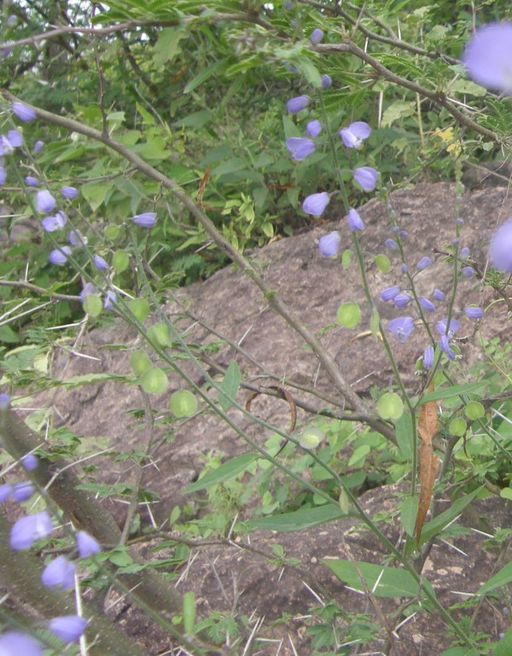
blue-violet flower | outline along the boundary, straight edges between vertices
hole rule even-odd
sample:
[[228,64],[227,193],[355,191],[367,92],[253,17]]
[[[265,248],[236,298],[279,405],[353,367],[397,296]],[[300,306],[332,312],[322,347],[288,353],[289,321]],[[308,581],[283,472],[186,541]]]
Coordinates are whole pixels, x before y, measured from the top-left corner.
[[344,145],[348,148],[360,148],[364,141],[371,135],[372,129],[368,124],[362,121],[357,121],[352,123],[346,128],[344,128],[339,131],[339,135]]

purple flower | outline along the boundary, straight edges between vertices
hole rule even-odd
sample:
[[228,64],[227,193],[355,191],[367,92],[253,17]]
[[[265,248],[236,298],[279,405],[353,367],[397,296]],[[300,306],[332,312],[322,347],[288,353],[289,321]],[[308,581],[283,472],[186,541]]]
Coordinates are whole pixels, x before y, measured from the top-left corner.
[[432,368],[434,361],[434,348],[430,345],[425,348],[423,355],[423,367],[428,370]]
[[477,30],[467,45],[463,57],[463,62],[468,73],[472,80],[483,87],[509,95],[512,91],[512,79],[510,65],[512,58],[512,23],[508,22],[501,23],[491,23]]
[[34,145],[33,152],[36,154],[40,153],[43,149],[44,147],[44,143],[42,140],[38,140]]
[[316,147],[315,143],[311,139],[307,138],[298,138],[294,137],[287,139],[286,144],[288,150],[291,154],[294,161],[301,161],[305,159],[309,156],[315,151]]
[[53,232],[62,229],[66,224],[68,219],[65,213],[59,211],[54,215],[45,217],[41,222],[43,229],[47,232]]
[[405,293],[400,293],[395,296],[393,300],[394,306],[398,309],[402,309],[406,307],[409,303],[411,301],[411,297],[409,294]]
[[334,257],[338,255],[340,247],[341,239],[340,235],[338,231],[333,231],[321,237],[318,244],[320,254],[325,257]]
[[11,400],[11,398],[9,394],[5,393],[0,393],[0,410],[5,410],[9,407]]
[[400,268],[402,274],[406,275],[409,271],[409,268],[407,264],[403,263]]
[[322,41],[324,36],[324,32],[319,28],[315,28],[311,34],[310,38],[310,42],[314,45],[318,44]]
[[37,192],[36,197],[36,209],[39,213],[43,213],[47,214],[53,211],[54,207],[55,209],[56,202],[54,198],[48,190],[42,190]]
[[303,211],[306,213],[316,217],[320,217],[329,203],[330,197],[327,192],[320,192],[307,196],[303,202],[302,207]]
[[21,482],[23,483],[18,483],[13,486],[12,497],[14,501],[19,503],[26,501],[32,497],[35,491],[34,486],[29,482]]
[[4,156],[12,154],[14,151],[14,149],[12,145],[6,136],[0,135],[0,156]]
[[26,185],[31,187],[35,187],[39,186],[40,182],[39,181],[36,177],[32,176],[26,176],[24,179]]
[[97,254],[93,256],[93,263],[97,270],[102,271],[108,271],[109,267],[109,266],[106,260],[101,256]]
[[500,271],[508,273],[512,273],[512,219],[510,219],[499,228],[491,239],[490,252],[490,260],[493,267]]
[[455,353],[451,348],[449,344],[449,339],[448,335],[442,335],[439,342],[439,345],[441,349],[447,356],[449,360],[454,360],[456,356],[455,357]]
[[7,138],[9,142],[13,148],[17,148],[22,146],[24,142],[22,133],[15,129],[13,129],[8,131]]
[[76,539],[78,552],[81,558],[87,558],[91,556],[95,555],[101,552],[101,547],[99,543],[90,535],[84,531],[78,531],[76,535]]
[[71,246],[76,247],[83,247],[87,242],[86,238],[78,231],[72,229],[68,234],[68,242]]
[[12,494],[13,490],[13,486],[10,484],[2,484],[4,485],[0,485],[0,504],[4,503],[8,500],[9,500]]
[[64,556],[62,554],[50,562],[43,571],[41,577],[41,581],[46,588],[58,588],[62,590],[73,590],[75,587],[75,565]]
[[398,248],[397,242],[393,239],[391,238],[389,238],[385,240],[384,245],[387,249],[392,250],[397,250]]
[[28,549],[32,546],[35,541],[46,538],[51,534],[53,528],[51,518],[45,510],[39,513],[23,517],[16,522],[12,527],[10,533],[10,545],[12,549],[16,551]]
[[3,656],[42,656],[43,654],[42,646],[31,636],[21,633],[13,631],[8,631],[0,636],[0,654]]
[[322,126],[319,120],[313,120],[309,122],[308,123],[306,127],[306,134],[311,137],[315,138],[320,134],[322,130]]
[[341,129],[339,135],[344,145],[348,148],[360,148],[364,140],[365,140],[371,135],[372,129],[368,124],[362,121],[356,121],[349,125],[349,127]]
[[310,100],[309,96],[304,95],[292,98],[287,101],[287,111],[292,114],[295,114],[306,108],[309,104]]
[[435,311],[436,309],[435,305],[427,298],[425,297],[419,297],[419,302],[423,310],[430,313]]
[[408,340],[412,333],[414,329],[414,322],[411,316],[403,316],[402,317],[398,317],[389,321],[388,326],[387,325],[388,330],[399,342],[404,343]]
[[461,259],[467,259],[470,255],[470,251],[469,247],[463,247],[460,251],[459,255]]
[[446,335],[450,338],[454,336],[460,327],[460,323],[456,319],[452,318],[449,323],[446,318],[439,321],[436,325],[436,330],[440,336]]
[[358,231],[363,231],[365,227],[364,223],[361,218],[358,212],[354,209],[350,207],[347,217],[347,221],[349,229],[353,232]]
[[97,290],[95,286],[91,282],[87,282],[83,287],[83,288],[79,295],[81,300],[82,303],[86,297],[91,294],[96,294]]
[[39,461],[38,457],[34,453],[30,453],[22,457],[21,462],[23,468],[27,471],[34,471],[38,467]]
[[87,620],[82,617],[75,615],[70,615],[53,618],[48,624],[50,631],[63,642],[67,644],[70,643],[77,642],[84,632],[87,625]]
[[474,268],[470,266],[467,266],[462,268],[461,272],[463,277],[468,279],[473,278],[476,272]]
[[55,265],[60,266],[64,265],[67,261],[68,257],[71,253],[71,248],[68,246],[62,246],[58,248],[51,251],[48,259],[49,263]]
[[115,302],[116,304],[117,298],[115,292],[108,290],[105,296],[104,302],[103,306],[105,310],[110,311],[113,309]]
[[75,187],[69,186],[65,186],[60,189],[61,194],[64,198],[68,200],[72,200],[78,197],[79,193],[79,192]]
[[400,288],[397,286],[394,286],[386,288],[380,292],[380,299],[385,302],[388,302],[394,299],[400,292]]
[[437,288],[435,288],[433,292],[433,296],[434,300],[441,302],[444,301],[445,297],[445,295],[442,291]]
[[432,264],[432,260],[430,257],[424,256],[418,262],[416,266],[417,270],[421,271],[427,268]]
[[327,89],[331,87],[332,83],[332,79],[328,74],[324,74],[321,78],[321,83],[322,89],[326,90]]
[[2,186],[5,184],[6,180],[6,172],[5,168],[1,165],[0,166],[0,186]]
[[15,15],[13,14],[8,16],[6,23],[8,27],[13,27],[17,24],[18,20],[18,17]]
[[152,212],[147,212],[134,216],[131,220],[138,226],[145,229],[151,229],[156,223],[156,213]]
[[378,178],[378,174],[377,170],[371,167],[358,167],[353,172],[353,176],[354,180],[358,183],[365,192],[370,192],[374,190],[376,186]]
[[484,315],[484,312],[482,308],[478,307],[470,306],[471,307],[466,307],[464,311],[466,316],[470,319],[475,320],[481,319]]
[[18,119],[19,118],[22,122],[29,123],[37,118],[36,112],[32,108],[21,102],[16,101],[12,103],[11,107],[12,111]]

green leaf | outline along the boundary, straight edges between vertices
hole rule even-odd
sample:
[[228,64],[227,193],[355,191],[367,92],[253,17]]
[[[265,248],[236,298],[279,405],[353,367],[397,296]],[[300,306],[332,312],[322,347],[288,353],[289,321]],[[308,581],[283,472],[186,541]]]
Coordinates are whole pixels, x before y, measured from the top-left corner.
[[363,592],[370,591],[377,597],[413,597],[418,595],[419,585],[410,573],[402,569],[397,568],[385,567],[370,563],[358,561],[351,561],[339,559],[324,559],[323,563],[343,582],[350,587]]
[[329,503],[329,504],[320,506],[313,508],[305,508],[292,512],[274,515],[268,517],[255,519],[245,523],[245,526],[251,530],[255,529],[268,530],[283,532],[291,532],[306,529],[326,523],[326,522],[348,517],[347,513],[343,512],[338,505]]
[[512,582],[512,562],[509,562],[495,575],[482,585],[477,594],[484,595],[496,589],[506,585]]
[[441,656],[479,656],[479,652],[475,650],[471,649],[469,651],[467,647],[454,647],[442,652]]
[[92,210],[95,211],[104,203],[107,198],[107,195],[113,190],[113,183],[106,183],[94,182],[92,183],[87,183],[81,186],[81,193],[89,204]]
[[8,325],[0,326],[0,342],[3,342],[9,344],[19,343],[20,339],[17,332],[16,332]]
[[487,92],[485,88],[469,80],[458,78],[454,83],[450,85],[450,91],[463,94],[475,96],[484,96]]
[[154,51],[154,61],[156,66],[160,67],[167,63],[172,61],[181,51],[179,44],[181,40],[187,37],[187,32],[181,28],[174,28],[166,28],[160,31],[157,41],[153,49]]
[[174,125],[176,127],[190,127],[195,129],[199,129],[205,125],[213,119],[212,113],[208,110],[200,110],[192,113],[180,120],[175,122]]
[[187,94],[191,92],[213,76],[218,75],[222,70],[226,68],[226,60],[222,60],[215,63],[204,69],[196,76],[186,84],[184,88],[182,93]]
[[194,593],[190,591],[184,593],[183,598],[183,622],[185,634],[190,636],[194,634],[195,625],[196,619],[196,602]]
[[111,381],[116,382],[128,382],[128,378],[126,376],[106,373],[91,373],[87,374],[74,376],[60,383],[63,387],[70,388],[74,388],[92,384],[100,384]]
[[433,537],[441,532],[449,524],[459,516],[465,507],[469,505],[476,497],[480,492],[482,488],[480,487],[473,491],[473,492],[458,499],[453,503],[451,507],[424,525],[421,535],[421,543],[425,543]]
[[406,460],[410,460],[412,453],[412,446],[411,442],[413,433],[412,413],[406,412],[395,422],[395,433],[399,449],[405,461]]
[[189,485],[185,488],[185,492],[188,494],[202,490],[221,483],[234,477],[245,470],[250,464],[260,457],[258,453],[247,453],[231,459],[221,465],[216,469],[206,474],[197,481]]
[[321,76],[318,70],[314,64],[309,60],[304,57],[294,61],[295,66],[302,72],[307,82],[317,89],[321,88],[322,83]]
[[506,488],[501,489],[500,494],[501,497],[505,499],[512,500],[512,488],[508,487]]
[[510,656],[512,653],[512,630],[509,629],[504,635],[502,639],[499,642],[495,643],[495,649],[492,656]]
[[415,113],[415,103],[411,101],[410,102],[400,101],[396,101],[387,107],[382,116],[381,125],[383,128],[388,127],[396,121],[405,117],[409,117]]
[[471,383],[459,385],[455,385],[447,388],[441,388],[433,392],[423,396],[418,403],[418,405],[443,399],[451,398],[455,396],[467,394],[474,394],[481,390],[486,385],[485,380]]
[[231,361],[227,369],[223,381],[219,384],[220,389],[219,402],[223,410],[226,411],[231,408],[238,392],[241,380],[241,375],[239,367],[235,361]]
[[418,507],[418,496],[408,496],[402,501],[400,509],[400,517],[402,525],[407,535],[413,537]]

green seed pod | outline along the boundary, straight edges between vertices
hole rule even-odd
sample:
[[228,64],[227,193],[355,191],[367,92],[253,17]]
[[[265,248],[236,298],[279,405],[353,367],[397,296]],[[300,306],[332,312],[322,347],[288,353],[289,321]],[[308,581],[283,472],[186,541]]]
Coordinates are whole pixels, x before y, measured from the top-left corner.
[[170,398],[169,405],[171,412],[178,418],[184,418],[193,416],[197,412],[198,406],[197,400],[194,394],[187,390],[180,390],[172,394]]
[[130,360],[131,367],[135,375],[139,377],[143,376],[153,365],[147,353],[143,351],[137,351],[132,354]]
[[481,402],[475,401],[471,401],[466,405],[464,410],[467,418],[471,421],[483,418],[485,415],[485,409]]
[[153,367],[144,373],[141,379],[141,388],[148,394],[161,395],[167,390],[169,383],[166,373],[161,368]]
[[148,300],[144,298],[137,298],[131,299],[128,303],[128,307],[135,317],[142,324],[149,315],[150,311],[150,306]]
[[397,420],[402,416],[404,409],[404,405],[401,398],[398,394],[389,392],[382,395],[377,402],[377,412],[382,419],[389,420]]
[[361,322],[361,311],[358,304],[351,302],[347,302],[338,307],[336,318],[338,323],[345,328],[352,329],[356,327]]
[[96,317],[100,315],[103,309],[102,301],[100,296],[96,294],[88,294],[85,298],[83,302],[83,309],[88,315],[92,317]]

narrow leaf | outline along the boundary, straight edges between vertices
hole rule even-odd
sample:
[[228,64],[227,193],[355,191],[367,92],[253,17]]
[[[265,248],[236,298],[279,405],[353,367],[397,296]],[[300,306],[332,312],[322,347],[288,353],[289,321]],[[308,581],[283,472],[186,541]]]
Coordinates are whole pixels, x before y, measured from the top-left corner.
[[245,523],[245,526],[252,530],[256,529],[277,531],[282,532],[290,532],[302,530],[323,524],[329,521],[348,517],[347,513],[343,512],[337,504],[328,504],[313,508],[305,508],[292,512],[275,515],[263,518],[255,519]]
[[242,472],[253,462],[260,456],[256,453],[247,453],[231,459],[221,465],[216,469],[206,474],[197,481],[189,485],[184,489],[187,494],[199,491],[218,484],[230,479]]
[[478,495],[482,488],[478,488],[469,494],[457,499],[450,508],[438,515],[433,519],[425,524],[423,528],[421,539],[423,543],[427,541],[439,533],[459,515],[461,514],[465,507],[469,505],[475,498]]
[[424,404],[439,400],[445,399],[460,395],[476,393],[485,385],[486,382],[480,381],[471,383],[459,385],[455,385],[447,388],[443,388],[439,389],[434,392],[430,392],[422,397],[419,403]]
[[419,585],[411,574],[403,569],[387,567],[365,562],[351,561],[339,559],[324,559],[323,563],[343,582],[350,587],[363,592],[369,592],[378,597],[415,597],[419,591]]
[[226,411],[232,407],[240,385],[241,379],[241,374],[238,365],[235,361],[231,361],[227,369],[223,381],[219,384],[220,389],[219,402],[223,410]]

